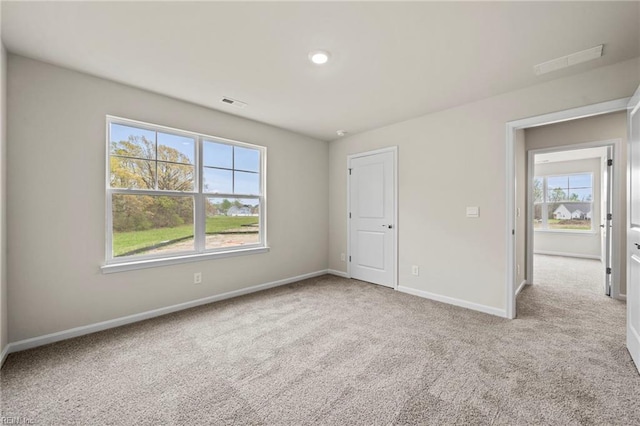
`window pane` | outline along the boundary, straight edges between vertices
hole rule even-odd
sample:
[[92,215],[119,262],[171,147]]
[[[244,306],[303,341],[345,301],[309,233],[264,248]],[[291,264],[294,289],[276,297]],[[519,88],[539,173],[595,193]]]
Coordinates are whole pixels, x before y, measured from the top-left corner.
[[550,204],[550,217],[548,221],[548,225],[549,229],[576,230],[591,230],[592,203],[566,202],[553,205],[553,210]]
[[255,149],[245,148],[236,146],[234,149],[234,170],[240,170],[258,172],[260,171],[260,151]]
[[110,154],[146,159],[156,159],[155,144],[155,132],[148,130],[112,123],[110,126]]
[[112,194],[112,244],[114,257],[127,256],[136,256],[166,253],[186,252],[194,250],[193,236],[194,232],[194,201],[192,196],[157,196]]
[[571,189],[570,191],[569,200],[572,201],[588,201],[588,202],[592,201],[592,190],[591,188],[588,188],[584,189]]
[[233,169],[233,146],[208,141],[204,141],[203,148],[203,166]]
[[194,191],[195,173],[194,166],[160,162],[157,162],[158,190],[187,191]]
[[534,202],[542,202],[543,200],[543,178],[537,177],[535,177],[533,181],[533,194]]
[[547,192],[547,201],[552,202],[562,201],[567,200],[568,196],[568,188],[554,187],[549,186]]
[[533,223],[534,229],[537,229],[542,228],[542,208],[543,208],[542,204],[534,204],[534,214]]
[[155,161],[138,160],[129,158],[117,157],[112,156],[110,159],[110,187],[115,188],[146,189],[155,189]]
[[563,176],[555,176],[547,178],[547,201],[551,202],[568,201],[576,202],[579,201],[592,201],[591,174],[585,174]]
[[561,220],[557,220],[549,219],[548,229],[561,230],[581,230],[585,231],[591,230],[591,219],[581,219]]
[[203,173],[203,192],[212,193],[224,193],[229,194],[233,193],[233,172],[229,170],[225,170],[208,168],[204,168]]
[[158,140],[158,160],[189,164],[195,164],[195,141],[193,138],[158,132],[157,136]]
[[259,199],[225,198],[215,198],[211,197],[207,198],[205,207],[206,211],[206,249],[211,249],[240,246],[260,243],[260,232]]
[[255,173],[240,172],[234,171],[234,194],[255,195],[260,195],[260,187],[259,174]]
[[572,191],[574,188],[591,188],[592,186],[591,178],[591,174],[581,174],[577,175],[569,175],[569,187]]
[[561,188],[566,189],[568,186],[568,177],[566,176],[551,176],[547,178],[547,185],[549,189],[550,190],[554,188]]

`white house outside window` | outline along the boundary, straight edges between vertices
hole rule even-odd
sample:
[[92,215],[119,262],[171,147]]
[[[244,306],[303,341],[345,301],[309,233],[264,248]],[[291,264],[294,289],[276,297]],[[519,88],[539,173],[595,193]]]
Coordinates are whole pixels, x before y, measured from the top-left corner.
[[258,146],[119,118],[107,117],[108,159],[107,176],[107,265],[111,264],[203,255],[228,254],[265,247],[265,217],[264,176],[266,149]]
[[592,173],[579,173],[577,174],[535,177],[533,184],[534,210],[534,229],[541,230],[586,231],[592,230],[593,195],[593,178]]

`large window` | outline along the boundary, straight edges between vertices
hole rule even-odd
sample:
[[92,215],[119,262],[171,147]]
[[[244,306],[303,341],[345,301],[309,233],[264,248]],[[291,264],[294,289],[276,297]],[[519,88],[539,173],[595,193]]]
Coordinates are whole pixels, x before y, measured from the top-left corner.
[[108,116],[107,247],[107,264],[117,264],[135,261],[183,257],[204,254],[219,254],[265,247],[264,163],[265,148]]
[[581,173],[577,174],[538,177],[534,178],[533,187],[534,209],[534,229],[545,230],[582,231],[592,230],[593,192],[593,180],[592,173]]

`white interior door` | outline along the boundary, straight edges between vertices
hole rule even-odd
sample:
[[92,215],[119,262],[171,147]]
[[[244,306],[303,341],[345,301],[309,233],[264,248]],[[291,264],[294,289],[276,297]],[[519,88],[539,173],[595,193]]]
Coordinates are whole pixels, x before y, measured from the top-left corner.
[[349,157],[349,245],[350,277],[357,279],[394,288],[396,284],[396,234],[397,230],[395,216],[395,150],[386,150],[379,152],[365,153]]
[[612,201],[613,197],[613,178],[614,174],[613,163],[612,147],[607,147],[607,156],[603,163],[603,177],[601,185],[602,203],[601,214],[601,229],[602,233],[601,249],[604,266],[605,286],[605,294],[611,297],[612,283],[612,211],[613,205]]
[[627,286],[627,347],[636,365],[640,370],[640,110],[640,86],[629,104],[628,116],[629,130],[629,181],[630,185],[629,192],[629,208],[627,232],[627,259],[628,263]]

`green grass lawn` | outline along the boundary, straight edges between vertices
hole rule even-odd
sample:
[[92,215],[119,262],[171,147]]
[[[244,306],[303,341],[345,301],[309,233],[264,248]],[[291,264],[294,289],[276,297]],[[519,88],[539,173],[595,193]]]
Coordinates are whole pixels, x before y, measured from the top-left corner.
[[[548,219],[548,229],[563,230],[591,230],[591,220],[577,219],[565,220],[557,219]],[[542,228],[542,221],[534,221],[534,229],[538,229]]]
[[254,224],[257,225],[259,221],[258,217],[246,216],[248,217],[236,216],[217,216],[213,217],[208,217],[206,221],[206,234],[213,234],[226,231],[232,229],[240,228],[244,225],[250,225]]
[[548,219],[548,228],[551,229],[577,230],[591,230],[591,224],[590,220],[571,219],[571,220],[552,219]]
[[[193,225],[183,225],[178,227],[153,229],[141,231],[121,232],[113,234],[113,252],[114,257],[121,256],[132,251],[149,247],[167,241],[190,237],[193,237]],[[217,216],[207,218],[206,223],[206,234],[213,234],[235,229],[242,229],[242,225],[247,225],[258,224],[258,217],[247,217]]]

